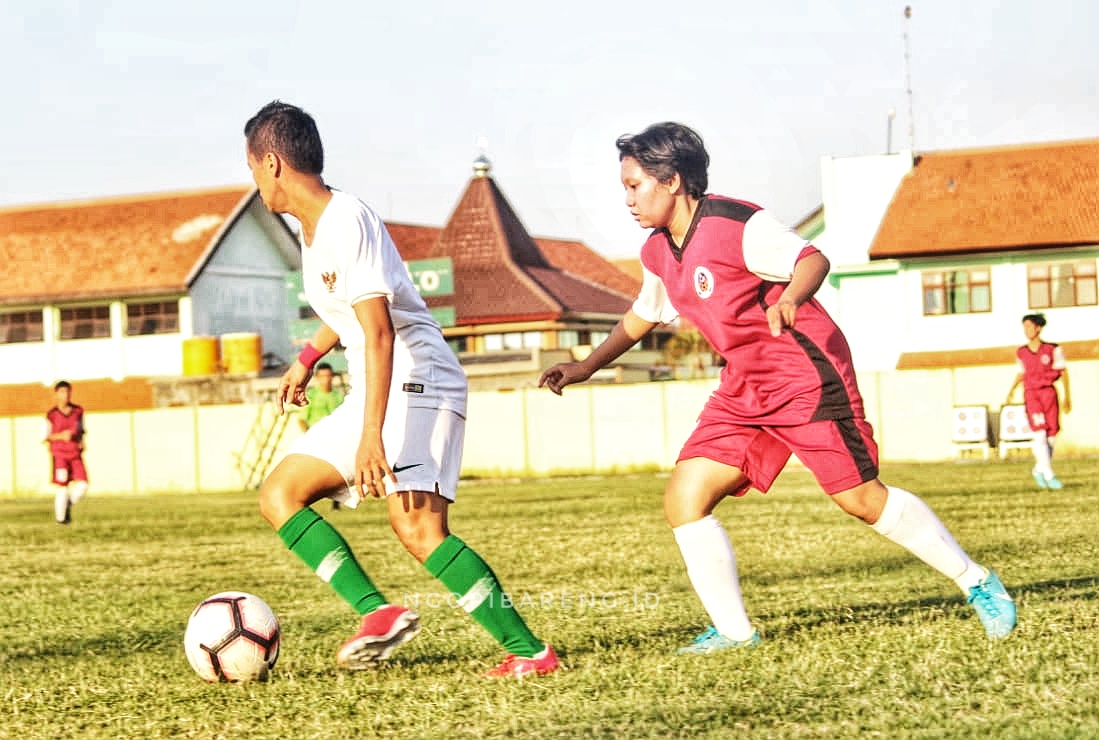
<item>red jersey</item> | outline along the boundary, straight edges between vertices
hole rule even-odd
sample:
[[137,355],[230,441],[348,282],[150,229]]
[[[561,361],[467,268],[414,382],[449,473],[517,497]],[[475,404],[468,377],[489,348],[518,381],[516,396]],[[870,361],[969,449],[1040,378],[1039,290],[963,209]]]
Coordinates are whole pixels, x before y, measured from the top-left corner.
[[72,440],[50,440],[50,452],[55,458],[68,459],[79,457],[81,453],[81,443],[85,433],[84,422],[84,409],[76,404],[70,404],[70,411],[66,414],[56,407],[50,409],[46,415],[49,426],[49,434],[54,434],[65,431],[73,431]]
[[818,251],[755,204],[710,195],[700,201],[681,248],[675,248],[666,230],[654,230],[641,249],[641,261],[645,269],[644,284],[632,310],[643,320],[664,323],[679,315],[691,321],[727,363],[714,398],[733,422],[754,425],[786,426],[821,420],[863,418],[864,412],[854,373],[849,346],[837,325],[814,298],[797,308],[795,329],[786,328],[778,338],[771,335],[765,309],[779,299],[798,260]]
[[1037,351],[1032,351],[1027,344],[1017,349],[1017,364],[1019,372],[1023,374],[1023,382],[1024,392],[1052,387],[1053,383],[1060,378],[1066,366],[1064,355],[1060,347],[1054,343],[1041,342]]

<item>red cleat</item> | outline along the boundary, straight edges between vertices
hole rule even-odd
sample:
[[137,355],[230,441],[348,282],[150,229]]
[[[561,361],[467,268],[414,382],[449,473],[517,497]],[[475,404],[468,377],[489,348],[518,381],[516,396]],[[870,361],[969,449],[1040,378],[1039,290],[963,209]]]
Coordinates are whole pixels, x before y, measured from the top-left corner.
[[360,628],[356,635],[342,645],[337,653],[337,664],[341,667],[350,670],[361,670],[369,668],[378,662],[385,660],[397,647],[411,639],[419,632],[419,615],[405,607],[391,604],[383,606],[363,616]]
[[546,643],[545,649],[540,653],[532,657],[525,657],[509,654],[501,664],[487,673],[484,677],[493,678],[510,677],[521,678],[531,675],[543,675],[551,673],[559,669],[560,665],[557,657],[552,647]]

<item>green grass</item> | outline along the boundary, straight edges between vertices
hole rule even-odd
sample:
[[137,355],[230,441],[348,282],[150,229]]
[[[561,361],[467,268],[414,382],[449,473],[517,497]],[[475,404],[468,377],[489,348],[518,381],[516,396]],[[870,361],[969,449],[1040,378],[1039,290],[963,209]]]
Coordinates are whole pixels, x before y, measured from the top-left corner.
[[[334,651],[358,623],[351,611],[283,547],[257,515],[252,494],[133,497],[92,496],[78,507],[71,527],[55,526],[49,499],[0,501],[0,738],[708,737],[1093,737],[1099,734],[1099,648],[1097,459],[1061,461],[1063,493],[1035,491],[1025,462],[888,466],[882,477],[923,495],[977,560],[996,566],[1020,606],[1020,628],[1008,640],[991,644],[955,586],[829,503],[804,472],[788,471],[770,494],[726,502],[718,511],[736,545],[746,602],[766,641],[756,650],[687,658],[672,654],[707,624],[661,514],[662,477],[653,475],[465,485],[452,512],[451,527],[491,562],[536,632],[556,646],[567,670],[537,680],[492,682],[479,677],[503,656],[495,644],[462,612],[443,602],[444,590],[401,549],[376,502],[354,511],[317,508],[338,525],[391,601],[419,602],[424,631],[377,671],[349,674],[335,670]],[[283,625],[282,655],[268,683],[208,685],[193,675],[182,652],[182,635],[189,612],[204,596],[229,588],[255,592],[273,606]]]

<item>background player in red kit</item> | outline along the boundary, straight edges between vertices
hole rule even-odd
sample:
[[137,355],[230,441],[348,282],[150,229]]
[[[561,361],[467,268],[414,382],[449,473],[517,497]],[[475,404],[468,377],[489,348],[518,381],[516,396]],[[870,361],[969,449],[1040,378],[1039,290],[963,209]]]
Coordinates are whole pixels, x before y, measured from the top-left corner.
[[586,380],[660,324],[682,316],[694,324],[727,362],[718,388],[711,396],[679,456],[665,492],[664,511],[684,558],[690,580],[714,624],[681,652],[706,653],[726,648],[755,646],[761,638],[744,611],[734,553],[726,531],[711,512],[724,497],[745,494],[750,486],[766,492],[794,452],[837,504],[954,581],[968,597],[989,637],[1005,638],[1016,625],[1016,607],[995,573],[971,560],[928,506],[914,494],[879,482],[877,448],[864,413],[845,336],[813,296],[829,271],[828,259],[756,204],[707,194],[709,157],[698,134],[682,124],[660,123],[617,141],[627,206],[642,228],[654,229],[640,251],[645,276],[638,299],[609,335],[584,361],[559,364],[545,371],[539,381],[559,395],[565,386]]
[[88,488],[88,479],[82,456],[84,445],[84,408],[71,402],[72,387],[67,381],[59,381],[54,388],[56,403],[46,414],[48,426],[45,441],[50,445],[52,480],[57,489],[55,495],[55,517],[58,523],[67,525],[71,520],[71,507],[84,496]]
[[1055,382],[1060,380],[1063,387],[1063,405],[1065,413],[1071,413],[1071,399],[1067,368],[1062,349],[1056,344],[1043,341],[1039,335],[1047,322],[1042,313],[1025,315],[1022,320],[1024,334],[1028,341],[1017,350],[1018,375],[1006,396],[1009,405],[1016,389],[1022,383],[1024,390],[1024,401],[1029,424],[1035,435],[1031,443],[1036,463],[1032,473],[1036,483],[1043,489],[1061,490],[1064,486],[1054,473],[1051,462],[1055,438],[1059,431],[1059,417],[1060,405]]

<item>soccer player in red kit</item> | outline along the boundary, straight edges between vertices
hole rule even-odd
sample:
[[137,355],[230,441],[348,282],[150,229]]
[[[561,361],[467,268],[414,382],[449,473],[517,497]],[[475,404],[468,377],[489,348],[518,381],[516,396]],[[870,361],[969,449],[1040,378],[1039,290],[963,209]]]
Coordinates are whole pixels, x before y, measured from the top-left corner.
[[607,339],[583,361],[558,364],[543,373],[539,382],[559,394],[565,386],[588,379],[660,324],[681,316],[693,323],[728,364],[683,448],[665,490],[664,511],[686,564],[688,576],[713,624],[680,653],[699,653],[758,644],[760,637],[747,615],[741,596],[734,553],[728,535],[712,512],[721,499],[745,494],[750,487],[766,492],[794,452],[833,501],[952,580],[963,590],[990,638],[1005,638],[1016,625],[1016,607],[995,573],[971,560],[928,506],[909,491],[884,485],[878,478],[878,453],[856,383],[849,347],[841,331],[813,296],[829,271],[826,257],[755,204],[707,194],[709,156],[698,133],[679,123],[660,123],[617,141],[627,207],[642,228],[653,229],[640,252],[645,275],[638,298]]
[[1022,322],[1024,334],[1028,341],[1016,351],[1018,373],[1007,395],[1007,404],[1011,403],[1016,387],[1023,385],[1025,407],[1029,424],[1034,434],[1032,448],[1035,459],[1035,466],[1032,472],[1035,482],[1043,489],[1060,490],[1064,486],[1054,473],[1051,462],[1055,439],[1060,429],[1060,404],[1055,383],[1060,380],[1063,387],[1063,404],[1065,413],[1071,412],[1071,400],[1067,368],[1063,351],[1057,344],[1045,342],[1039,337],[1047,321],[1042,313],[1024,315]]
[[46,414],[48,427],[45,440],[49,445],[51,457],[52,483],[56,486],[55,501],[55,519],[60,524],[68,524],[71,520],[71,507],[85,495],[88,489],[88,479],[82,456],[84,445],[84,409],[71,401],[72,387],[67,381],[59,381],[54,388],[56,404]]

